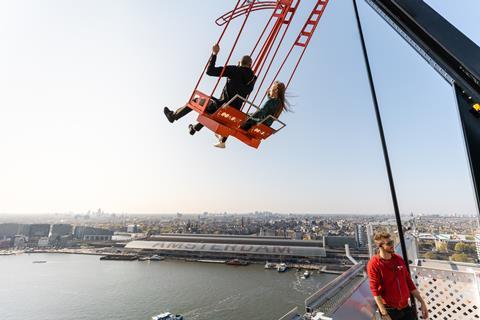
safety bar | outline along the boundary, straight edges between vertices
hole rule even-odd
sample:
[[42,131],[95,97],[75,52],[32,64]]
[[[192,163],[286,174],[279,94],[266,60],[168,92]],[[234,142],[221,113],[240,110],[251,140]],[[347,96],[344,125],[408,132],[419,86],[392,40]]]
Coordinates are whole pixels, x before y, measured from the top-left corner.
[[205,111],[211,100],[212,100],[210,96],[200,91],[195,89],[193,93],[192,94],[191,98],[188,103],[188,105],[191,109],[195,110],[201,114],[205,113]]
[[[236,94],[236,95],[224,104],[219,109],[225,108],[231,104],[236,98],[243,100],[244,102],[240,111],[243,111],[245,104],[249,104],[251,106],[247,108],[247,112],[244,112],[244,113],[248,115],[248,119],[252,119],[252,118],[248,112],[249,112],[252,106],[253,107],[257,110],[260,110],[260,107],[259,107],[252,102],[248,101],[247,99],[243,97],[238,94]],[[273,134],[276,133],[282,129],[286,126],[286,124],[277,118],[271,115],[270,115],[263,119],[259,122],[256,124],[263,124],[266,120],[270,118],[273,119],[273,122],[277,122],[281,125],[280,128],[276,129],[269,127],[273,130]]]

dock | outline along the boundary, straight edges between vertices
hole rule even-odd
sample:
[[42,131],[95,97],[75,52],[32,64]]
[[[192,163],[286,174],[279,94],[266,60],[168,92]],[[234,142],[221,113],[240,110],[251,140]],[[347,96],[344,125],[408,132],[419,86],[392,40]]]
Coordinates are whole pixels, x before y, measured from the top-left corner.
[[138,255],[108,255],[100,257],[100,260],[106,260],[123,261],[133,261],[138,259],[139,258]]

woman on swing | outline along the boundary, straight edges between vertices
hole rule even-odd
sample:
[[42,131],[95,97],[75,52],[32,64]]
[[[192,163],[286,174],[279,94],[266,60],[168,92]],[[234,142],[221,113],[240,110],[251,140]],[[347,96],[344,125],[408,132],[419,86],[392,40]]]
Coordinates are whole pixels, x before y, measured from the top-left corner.
[[[290,111],[288,107],[288,103],[285,98],[285,92],[286,88],[284,83],[277,81],[275,81],[269,89],[267,95],[268,99],[259,110],[252,114],[249,119],[244,122],[240,127],[242,130],[248,131],[252,127],[257,124],[263,121],[263,124],[267,126],[271,126],[275,119],[268,116],[272,116],[278,119],[278,118],[283,111]],[[228,137],[223,137],[219,135],[216,135],[219,140],[214,146],[218,148],[224,148],[226,147],[225,143]]]

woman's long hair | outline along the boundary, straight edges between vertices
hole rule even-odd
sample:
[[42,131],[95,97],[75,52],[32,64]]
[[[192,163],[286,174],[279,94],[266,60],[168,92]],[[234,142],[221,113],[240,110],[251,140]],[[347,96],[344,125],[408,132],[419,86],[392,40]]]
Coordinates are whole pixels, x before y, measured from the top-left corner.
[[280,114],[284,111],[290,112],[289,103],[286,99],[285,97],[286,91],[286,87],[284,83],[279,81],[276,81],[272,84],[275,85],[277,89],[277,99],[279,99],[281,104],[280,108],[274,116],[278,118]]

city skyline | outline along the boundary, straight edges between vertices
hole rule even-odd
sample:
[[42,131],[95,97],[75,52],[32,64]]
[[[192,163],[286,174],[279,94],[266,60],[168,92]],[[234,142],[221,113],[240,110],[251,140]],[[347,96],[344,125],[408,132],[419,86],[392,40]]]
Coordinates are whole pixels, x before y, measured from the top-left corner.
[[[195,120],[194,115],[171,126],[162,115],[163,106],[176,108],[186,101],[220,31],[213,23],[214,19],[232,8],[233,2],[208,0],[202,2],[182,0],[168,3],[149,1],[48,1],[39,4],[34,1],[0,3],[1,38],[6,46],[0,53],[0,84],[5,89],[0,98],[0,146],[3,155],[0,161],[1,213],[84,212],[98,207],[110,212],[174,213],[272,211],[282,213],[318,213],[393,214],[390,194],[352,7],[350,1],[331,1],[288,93],[295,112],[281,116],[288,126],[254,151],[231,138],[225,151],[212,148],[215,139],[207,129],[190,138],[186,126]],[[423,212],[427,214],[476,214],[477,210],[453,94],[450,86],[364,2],[360,1],[360,12],[377,89],[401,212]],[[480,11],[480,4],[470,0],[461,7],[451,3],[427,2],[476,43],[480,41],[474,13]],[[227,48],[222,46],[218,63],[225,60]]]

